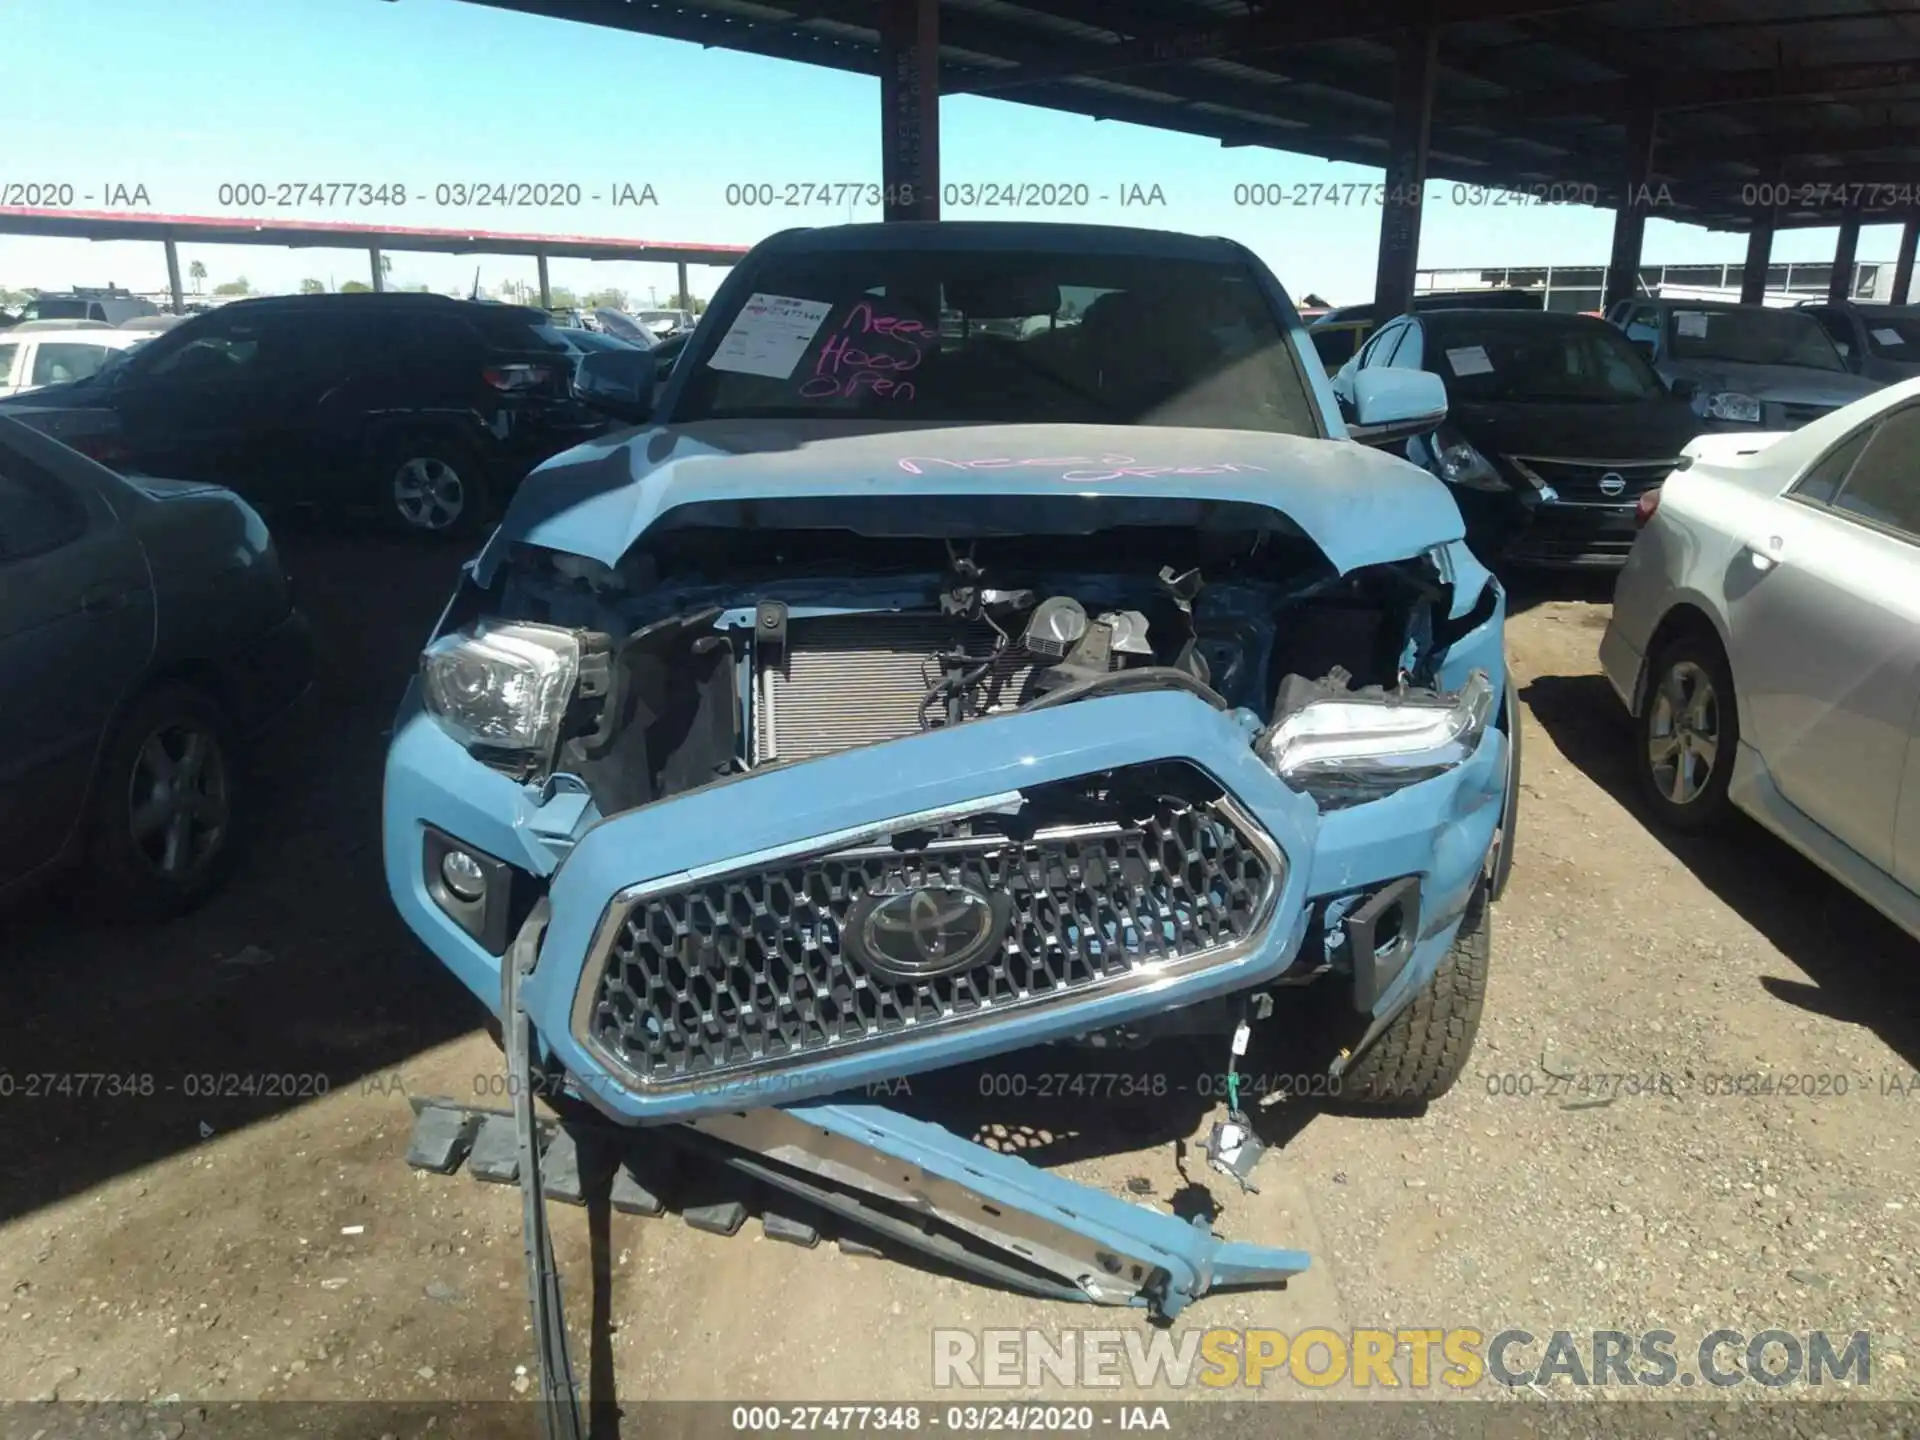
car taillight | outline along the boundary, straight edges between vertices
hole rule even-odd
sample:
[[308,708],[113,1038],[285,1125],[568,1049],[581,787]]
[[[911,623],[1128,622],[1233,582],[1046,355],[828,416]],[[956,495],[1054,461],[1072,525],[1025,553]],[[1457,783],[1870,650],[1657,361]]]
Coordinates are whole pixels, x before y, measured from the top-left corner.
[[1654,516],[1659,506],[1660,494],[1660,487],[1656,486],[1644,492],[1637,501],[1635,510],[1636,528],[1643,528]]
[[549,366],[526,364],[506,364],[486,367],[482,372],[483,382],[498,390],[509,393],[552,389],[558,371]]

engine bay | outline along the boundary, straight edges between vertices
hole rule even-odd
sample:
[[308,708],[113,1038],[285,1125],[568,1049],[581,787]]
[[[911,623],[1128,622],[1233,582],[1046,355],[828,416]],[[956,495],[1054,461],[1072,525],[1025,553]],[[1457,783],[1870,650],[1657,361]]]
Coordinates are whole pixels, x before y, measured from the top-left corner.
[[1078,536],[998,536],[960,540],[876,538],[835,531],[771,531],[714,527],[677,530],[611,568],[578,557],[527,548],[515,552],[505,572],[499,610],[508,617],[584,630],[603,638],[604,670],[561,752],[560,767],[581,777],[607,814],[734,776],[1003,715],[1144,689],[1177,689],[1264,725],[1287,679],[1344,673],[1353,687],[1426,685],[1444,645],[1450,590],[1430,560],[1407,561],[1338,575],[1310,544],[1290,537],[1134,527]]

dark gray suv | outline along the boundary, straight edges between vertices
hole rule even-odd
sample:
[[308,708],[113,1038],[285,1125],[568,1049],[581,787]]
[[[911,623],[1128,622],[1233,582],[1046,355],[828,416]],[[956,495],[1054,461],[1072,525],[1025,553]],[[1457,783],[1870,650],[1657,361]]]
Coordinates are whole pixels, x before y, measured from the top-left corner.
[[248,736],[298,698],[312,676],[312,641],[266,526],[247,502],[217,486],[117,475],[23,423],[0,418],[0,710],[0,897],[79,866],[89,904],[109,912],[168,915],[191,907],[212,892],[235,856],[234,831],[243,809],[235,750]]

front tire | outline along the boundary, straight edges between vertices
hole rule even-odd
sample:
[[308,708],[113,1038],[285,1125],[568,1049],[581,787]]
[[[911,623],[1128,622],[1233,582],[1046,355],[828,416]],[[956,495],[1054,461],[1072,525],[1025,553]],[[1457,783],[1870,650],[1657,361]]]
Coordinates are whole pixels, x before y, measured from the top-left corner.
[[1491,945],[1491,916],[1484,887],[1476,893],[1450,947],[1431,980],[1389,1024],[1383,1033],[1342,1072],[1338,1094],[1343,1102],[1371,1108],[1417,1108],[1445,1096],[1463,1072],[1474,1042],[1483,1008]]
[[103,904],[147,919],[180,915],[204,902],[223,883],[235,860],[236,782],[230,726],[221,709],[202,692],[181,682],[167,682],[140,696],[120,721],[106,746],[90,819],[89,866],[79,879],[86,892]]
[[1728,789],[1739,736],[1732,673],[1716,637],[1691,629],[1661,643],[1650,662],[1648,688],[1636,726],[1635,774],[1645,801],[1664,825],[1686,833],[1702,833],[1724,821],[1730,808]]

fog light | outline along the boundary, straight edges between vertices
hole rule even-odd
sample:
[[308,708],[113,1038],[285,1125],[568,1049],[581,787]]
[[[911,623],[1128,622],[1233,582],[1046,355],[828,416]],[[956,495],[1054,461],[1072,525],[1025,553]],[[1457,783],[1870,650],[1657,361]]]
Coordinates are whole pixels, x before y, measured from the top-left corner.
[[461,849],[447,851],[441,862],[440,869],[442,879],[448,890],[459,899],[470,902],[479,900],[486,891],[486,872],[475,857]]

